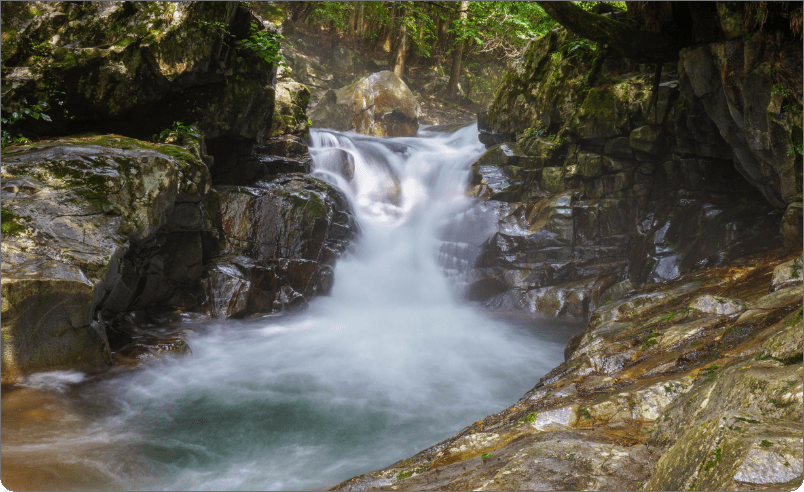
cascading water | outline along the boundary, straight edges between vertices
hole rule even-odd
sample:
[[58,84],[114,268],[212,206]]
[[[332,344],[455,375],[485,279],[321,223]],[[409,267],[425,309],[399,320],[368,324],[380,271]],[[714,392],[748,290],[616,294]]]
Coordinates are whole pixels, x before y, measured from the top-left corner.
[[482,152],[475,124],[451,134],[420,131],[416,137],[383,139],[325,131],[311,131],[315,173],[342,189],[352,204],[362,233],[347,256],[336,264],[332,295],[315,299],[304,312],[282,316],[265,316],[253,320],[198,323],[189,339],[193,356],[117,376],[79,384],[81,373],[52,373],[29,379],[28,400],[3,398],[2,478],[9,488],[12,473],[23,482],[48,488],[160,489],[318,489],[331,487],[351,476],[384,467],[454,434],[466,425],[513,404],[541,375],[561,361],[561,344],[539,338],[532,330],[499,321],[459,301],[445,272],[466,259],[451,257],[452,267],[438,260],[446,228],[467,211],[469,202],[464,193],[471,163]]

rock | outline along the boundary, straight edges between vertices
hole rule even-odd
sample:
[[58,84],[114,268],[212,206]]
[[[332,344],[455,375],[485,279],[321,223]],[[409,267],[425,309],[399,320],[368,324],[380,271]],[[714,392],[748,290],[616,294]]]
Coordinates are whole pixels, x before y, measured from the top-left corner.
[[618,300],[625,296],[630,291],[637,287],[629,279],[615,284],[608,289],[604,291],[600,298],[601,305],[610,303]]
[[312,161],[307,145],[302,141],[299,135],[286,134],[273,137],[264,137],[255,144],[251,141],[242,141],[236,142],[226,139],[216,139],[211,142],[211,151],[218,155],[217,164],[211,169],[213,182],[220,185],[228,184],[249,186],[258,181],[269,180],[281,174],[288,173],[310,173]]
[[[707,114],[716,125],[720,133],[734,150],[735,164],[748,181],[756,187],[771,204],[777,207],[785,207],[790,199],[801,193],[800,182],[796,182],[796,156],[788,150],[793,146],[793,134],[801,131],[796,129],[796,116],[773,109],[778,92],[767,89],[772,85],[770,62],[757,56],[765,49],[782,53],[785,48],[776,45],[781,41],[760,31],[737,39],[683,49],[680,54],[681,88],[682,93],[687,100],[700,100]],[[727,53],[746,52],[747,57],[731,58]],[[800,64],[800,59],[791,53],[789,60],[792,65]],[[781,59],[786,59],[784,52]]]
[[547,167],[542,170],[542,175],[540,185],[545,191],[552,194],[561,192],[565,190],[564,179],[565,169],[558,167]]
[[259,187],[217,186],[216,190],[220,195],[222,228],[227,241],[221,256],[207,266],[203,274],[204,308],[212,317],[240,317],[251,313],[276,311],[301,305],[314,296],[328,293],[332,283],[332,266],[357,233],[357,227],[345,197],[339,192],[322,181],[301,174],[288,174],[263,183]]
[[804,237],[804,232],[802,226],[804,222],[804,213],[803,215],[804,205],[802,202],[794,202],[789,204],[781,221],[780,232],[782,236],[782,242],[784,250],[790,252],[798,251],[802,249],[802,237]]
[[[203,229],[212,229],[209,216],[210,175],[204,163],[188,149],[173,145],[156,145],[118,136],[87,136],[41,142],[34,145],[4,149],[2,177],[3,223],[2,257],[3,384],[35,371],[70,368],[103,367],[110,362],[104,324],[121,312],[132,307],[135,299],[148,298],[151,302],[180,301],[180,292],[200,274]],[[184,251],[176,261],[165,263],[163,253],[175,246]],[[58,310],[44,309],[43,305],[61,306]]]
[[413,136],[418,129],[419,104],[405,83],[391,71],[381,71],[359,80],[355,88],[352,110],[353,115],[352,119],[356,132],[381,137]]
[[317,104],[309,110],[309,115],[313,123],[316,128],[328,128],[340,131],[345,131],[353,128],[352,116],[348,91],[339,92],[337,93],[333,90],[328,90]]
[[704,313],[711,314],[715,314],[721,316],[730,316],[741,312],[745,310],[745,306],[741,301],[707,294],[696,298],[690,303],[689,307]]
[[24,25],[14,25],[15,15],[7,9],[3,18],[3,31],[7,36],[3,43],[4,66],[13,61],[29,66],[32,76],[3,87],[3,109],[7,111],[48,98],[47,94],[61,94],[58,99],[50,98],[52,123],[31,120],[25,129],[42,134],[63,133],[87,124],[148,138],[179,121],[195,123],[207,137],[253,138],[270,127],[274,95],[270,83],[273,67],[249,48],[229,43],[217,26],[222,25],[227,32],[249,32],[251,23],[263,27],[262,19],[240,3],[202,4],[123,4],[49,2],[37,7],[41,13]]
[[329,148],[317,149],[316,156],[317,170],[325,170],[341,176],[346,180],[350,182],[353,178],[355,169],[354,160],[349,153],[341,149]]
[[272,137],[288,134],[300,134],[306,132],[310,126],[306,111],[310,98],[310,91],[302,84],[291,80],[277,83],[275,91],[275,101],[273,119],[269,135]]
[[333,58],[336,69],[344,72],[353,73],[357,70],[357,68],[360,63],[359,57],[351,50],[343,46],[339,46],[334,49]]
[[802,263],[802,257],[797,257],[797,258],[781,264],[774,268],[771,283],[770,292],[774,292],[783,288],[800,283],[804,280],[804,269]]
[[604,149],[604,155],[631,158],[632,154],[630,142],[630,138],[622,137],[608,139]]
[[334,92],[328,92],[318,104],[310,110],[309,115],[316,127],[332,128],[338,130],[352,130],[358,133],[381,137],[413,136],[418,129],[419,104],[407,85],[392,72],[386,70],[372,74]]
[[795,449],[801,449],[801,426],[790,421],[801,408],[801,381],[793,375],[802,368],[799,364],[773,370],[766,364],[754,363],[755,368],[739,363],[727,365],[717,377],[707,377],[701,391],[675,401],[652,432],[653,440],[672,444],[658,462],[655,473],[646,485],[647,490],[685,489],[693,486],[708,490],[735,488],[737,480],[757,484],[768,483],[782,483],[792,480],[792,475],[801,473],[790,467],[773,465],[778,457],[752,451],[758,448],[771,448],[784,457],[783,446],[775,447],[784,442],[790,442],[786,452],[793,452],[782,460],[793,464],[792,459],[798,459]]
[[650,154],[656,154],[658,151],[658,136],[656,128],[652,125],[647,125],[634,129],[629,136],[629,143],[630,147],[636,150]]
[[205,299],[205,304],[211,317],[218,318],[239,317],[247,314],[248,302],[248,296],[251,289],[251,284],[240,271],[237,266],[227,262],[216,262],[217,264],[206,269],[203,284]]
[[[801,375],[801,292],[790,288],[766,295],[757,280],[779,262],[775,252],[756,255],[736,266],[704,267],[664,283],[637,287],[618,301],[595,309],[588,327],[560,365],[544,376],[536,386],[510,407],[474,423],[449,438],[387,468],[353,478],[335,489],[357,489],[370,482],[392,490],[513,488],[528,489],[617,486],[626,489],[666,490],[691,489],[717,490],[750,487],[783,488],[799,479],[802,467],[792,462],[801,459],[801,414],[804,403]],[[761,316],[744,322],[736,316],[714,316],[688,309],[691,299],[705,306],[717,302],[711,292],[730,292],[732,303],[763,312]],[[581,444],[599,452],[593,455],[580,453]],[[631,468],[632,460],[639,461],[641,468]],[[615,438],[619,448],[606,447]]]
[[798,312],[789,316],[784,320],[785,325],[780,332],[770,337],[762,344],[763,354],[790,364],[802,361],[802,347],[804,343],[801,336],[802,328],[802,313],[800,309]]

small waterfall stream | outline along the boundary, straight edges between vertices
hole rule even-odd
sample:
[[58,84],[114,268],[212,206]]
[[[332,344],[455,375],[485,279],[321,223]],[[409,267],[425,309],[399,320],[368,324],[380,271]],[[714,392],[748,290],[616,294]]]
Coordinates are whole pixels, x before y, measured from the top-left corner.
[[390,465],[456,433],[466,425],[511,405],[562,359],[562,343],[544,338],[533,324],[504,322],[460,301],[450,277],[467,265],[445,233],[471,206],[465,192],[471,162],[483,152],[475,124],[450,134],[421,130],[416,137],[383,139],[324,130],[311,132],[315,175],[335,184],[349,197],[362,232],[347,256],[336,264],[332,295],[315,299],[304,312],[244,320],[188,322],[195,333],[188,340],[194,355],[132,372],[86,381],[81,373],[45,373],[3,399],[2,456],[3,482],[13,474],[22,482],[54,489],[268,489],[325,489],[355,475]]

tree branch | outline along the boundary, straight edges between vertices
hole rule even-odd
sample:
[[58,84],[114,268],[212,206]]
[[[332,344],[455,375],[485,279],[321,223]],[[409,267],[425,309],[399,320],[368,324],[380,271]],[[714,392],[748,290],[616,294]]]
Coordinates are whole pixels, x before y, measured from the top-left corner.
[[677,60],[681,44],[678,40],[661,34],[636,29],[629,25],[606,17],[588,12],[570,2],[537,1],[543,10],[556,21],[579,36],[594,41],[608,45],[620,52],[624,56],[640,63],[656,63]]

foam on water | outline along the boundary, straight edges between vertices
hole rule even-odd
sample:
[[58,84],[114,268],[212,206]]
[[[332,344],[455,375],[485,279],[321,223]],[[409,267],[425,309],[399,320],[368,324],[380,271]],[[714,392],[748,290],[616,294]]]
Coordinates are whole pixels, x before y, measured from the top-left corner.
[[[562,358],[562,345],[491,317],[457,299],[438,259],[439,233],[471,205],[464,193],[471,163],[482,151],[475,124],[452,134],[421,132],[417,137],[383,139],[313,129],[311,150],[317,175],[337,185],[349,197],[362,232],[349,255],[337,263],[332,295],[314,300],[303,313],[244,321],[208,322],[189,339],[193,356],[83,386],[70,394],[69,408],[82,417],[72,430],[48,434],[47,445],[61,449],[60,453],[25,455],[23,447],[32,444],[23,430],[7,433],[4,412],[3,458],[34,460],[45,466],[67,466],[66,459],[91,475],[90,486],[104,488],[177,489],[309,489],[330,487],[352,476],[392,464],[454,434],[466,425],[512,404]],[[345,150],[354,165],[354,179],[348,180],[333,170],[331,149]]]

